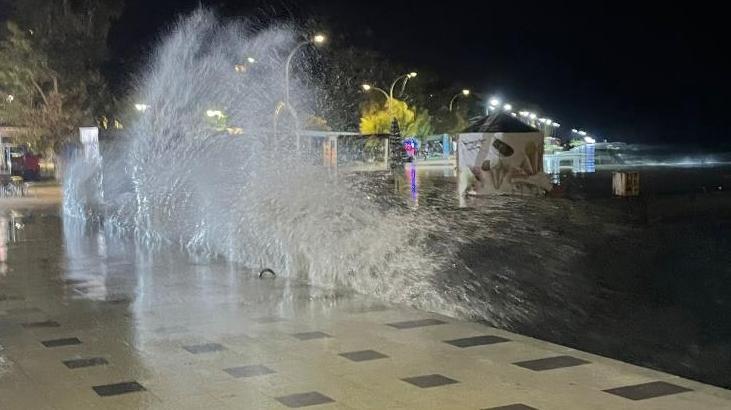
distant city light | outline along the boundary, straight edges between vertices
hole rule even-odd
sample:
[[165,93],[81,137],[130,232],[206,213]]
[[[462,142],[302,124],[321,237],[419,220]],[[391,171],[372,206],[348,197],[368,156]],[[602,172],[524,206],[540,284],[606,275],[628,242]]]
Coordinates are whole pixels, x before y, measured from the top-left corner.
[[256,60],[252,57],[247,57],[247,62],[252,64],[256,62]]
[[362,86],[363,90],[368,91],[372,88],[372,86],[368,84],[363,84]]
[[517,117],[517,114],[513,112],[511,112],[511,114],[513,117]]
[[572,131],[570,132],[574,133],[578,133],[578,130],[574,128],[570,130]]
[[470,92],[470,90],[468,89],[464,89],[463,88],[462,93],[465,96],[469,96]]
[[521,111],[520,110],[519,115],[523,117],[527,117],[531,114],[529,112],[525,111]]
[[312,41],[316,44],[321,44],[325,42],[326,41],[326,37],[322,34],[318,34],[314,36]]
[[559,128],[560,126],[560,124],[556,122],[553,122],[551,125],[554,127]]
[[507,103],[503,105],[503,109],[508,112],[512,110],[512,105]]
[[149,107],[149,105],[145,104],[138,103],[134,104],[136,110],[140,112],[145,112]]
[[529,113],[529,118],[535,120],[537,117],[537,115],[533,113]]
[[581,130],[580,131],[579,129],[578,134],[582,136],[586,136],[588,134],[585,131]]
[[498,106],[500,104],[500,100],[497,98],[492,98],[489,100],[489,104],[492,106]]
[[409,72],[411,73],[407,74],[407,77],[412,78],[416,77],[417,76],[417,72]]
[[585,135],[584,140],[587,144],[594,144],[596,142],[594,138],[587,136],[586,137]]

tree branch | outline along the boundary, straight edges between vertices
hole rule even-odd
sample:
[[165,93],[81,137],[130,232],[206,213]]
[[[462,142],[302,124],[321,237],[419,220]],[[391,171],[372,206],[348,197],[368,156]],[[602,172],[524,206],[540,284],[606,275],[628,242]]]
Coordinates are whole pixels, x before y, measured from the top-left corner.
[[48,100],[45,94],[40,86],[35,80],[35,79],[31,77],[30,79],[33,85],[40,94],[44,102],[44,104],[48,105]]

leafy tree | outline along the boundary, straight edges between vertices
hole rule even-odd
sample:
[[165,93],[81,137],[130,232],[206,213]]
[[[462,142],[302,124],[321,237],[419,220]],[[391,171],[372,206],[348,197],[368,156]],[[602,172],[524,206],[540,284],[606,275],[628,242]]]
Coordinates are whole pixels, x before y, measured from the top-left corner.
[[106,113],[111,111],[113,102],[99,69],[107,58],[106,39],[112,20],[121,13],[122,0],[28,0],[21,2],[4,2],[0,1],[0,7],[6,7],[10,17],[0,43],[0,90],[14,97],[12,103],[0,106],[0,121],[18,126],[23,130],[17,135],[18,141],[28,143],[35,151],[58,151],[62,145],[76,135],[76,127],[93,124]]
[[397,119],[403,135],[408,136],[422,136],[430,134],[432,130],[430,122],[430,117],[427,110],[410,109],[406,103],[395,98],[390,100],[383,106],[372,104],[366,107],[360,120],[360,132],[363,134],[386,134],[390,132],[391,122],[393,118]]

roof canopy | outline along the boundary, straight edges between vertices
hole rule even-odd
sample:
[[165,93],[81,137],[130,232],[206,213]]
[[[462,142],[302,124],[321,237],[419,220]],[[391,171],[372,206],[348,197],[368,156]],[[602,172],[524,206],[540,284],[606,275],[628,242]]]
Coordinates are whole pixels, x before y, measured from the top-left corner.
[[487,116],[479,117],[473,121],[466,129],[461,132],[465,133],[516,133],[541,132],[537,129],[527,124],[507,113],[503,112],[498,112]]

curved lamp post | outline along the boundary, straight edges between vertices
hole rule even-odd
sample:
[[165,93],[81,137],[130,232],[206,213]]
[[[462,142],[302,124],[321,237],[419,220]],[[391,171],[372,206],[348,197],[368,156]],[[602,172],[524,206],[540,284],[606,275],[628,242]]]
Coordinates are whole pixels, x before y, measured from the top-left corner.
[[404,90],[409,79],[413,78],[417,76],[417,72],[411,72],[400,76],[395,79],[391,85],[389,95],[392,100],[393,98],[393,94],[395,86],[402,78],[404,81],[401,92],[402,94]]
[[[292,60],[295,54],[303,47],[310,44],[320,45],[326,41],[326,37],[322,34],[315,34],[312,38],[306,39],[297,44],[288,55],[285,64],[285,99],[284,103],[295,121],[296,146],[296,150],[298,153],[300,144],[299,123],[297,114],[290,102],[290,86],[289,82],[290,76],[290,68]],[[275,111],[274,128],[276,134],[277,122],[277,117],[281,108]]]
[[467,97],[470,95],[470,90],[468,89],[464,89],[459,93],[458,93],[451,98],[449,105],[449,111],[451,112],[453,108],[453,104],[456,99],[461,95]]
[[371,90],[375,90],[380,92],[385,96],[387,105],[389,110],[389,114],[393,115],[392,114],[391,105],[392,96],[391,98],[388,93],[384,90],[378,87],[373,86],[368,84],[363,84],[362,86],[363,90],[367,92]]

